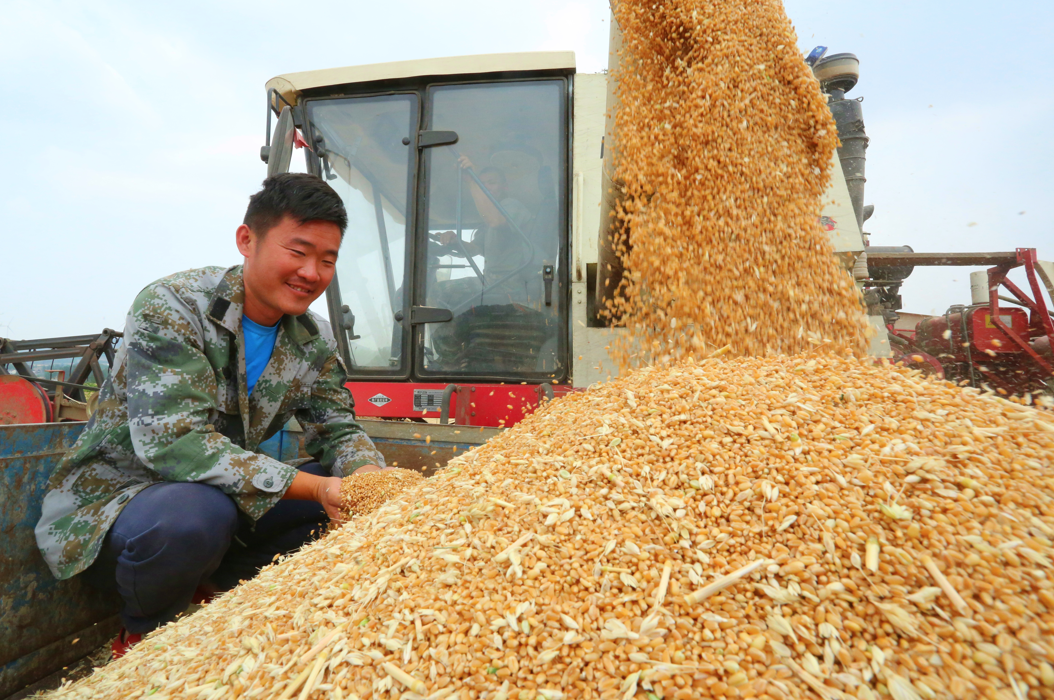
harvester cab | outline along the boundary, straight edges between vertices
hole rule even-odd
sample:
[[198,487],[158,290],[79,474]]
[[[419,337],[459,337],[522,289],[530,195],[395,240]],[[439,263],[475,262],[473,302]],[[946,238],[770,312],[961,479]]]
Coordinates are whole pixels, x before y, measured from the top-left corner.
[[[305,147],[307,170],[326,179],[343,198],[349,215],[348,236],[328,298],[328,308],[361,414],[398,418],[436,417],[442,408],[460,423],[498,425],[514,423],[526,406],[566,385],[572,374],[570,349],[569,238],[574,56],[569,52],[448,58],[280,75],[268,83],[268,111],[282,115],[264,154],[271,173],[288,168],[289,145]],[[498,402],[464,395],[469,394],[500,394]]]

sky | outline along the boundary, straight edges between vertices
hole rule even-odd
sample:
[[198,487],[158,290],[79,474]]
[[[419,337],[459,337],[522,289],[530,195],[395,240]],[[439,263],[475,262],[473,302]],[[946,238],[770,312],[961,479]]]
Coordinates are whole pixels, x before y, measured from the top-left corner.
[[[392,0],[376,3],[223,0],[150,3],[117,1],[0,0],[0,56],[7,104],[0,114],[7,167],[0,171],[0,337],[25,338],[82,334],[123,326],[125,312],[138,291],[154,280],[181,269],[241,262],[233,241],[248,198],[266,174],[258,154],[265,132],[265,81],[278,74],[319,68],[455,55],[544,50],[574,50],[579,72],[598,72],[607,66],[608,6],[603,0],[514,3],[503,0],[453,0],[443,3]],[[849,97],[862,97],[869,144],[865,202],[875,204],[876,214],[865,224],[873,245],[910,245],[917,251],[985,251],[1037,247],[1041,259],[1054,259],[1051,210],[1045,193],[1053,190],[1054,125],[1054,4],[1010,1],[993,6],[969,0],[954,4],[926,0],[877,2],[786,0],[803,52],[819,44],[860,57],[861,81]],[[950,304],[970,302],[969,268],[918,268],[903,287],[905,310],[941,314]]]

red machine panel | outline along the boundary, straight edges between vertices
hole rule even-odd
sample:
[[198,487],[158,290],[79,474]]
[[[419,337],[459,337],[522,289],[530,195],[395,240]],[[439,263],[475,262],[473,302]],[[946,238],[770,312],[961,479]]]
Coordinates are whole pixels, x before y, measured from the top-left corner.
[[[943,358],[952,357],[961,362],[966,361],[966,349],[963,345],[968,339],[971,343],[971,353],[1015,354],[1023,352],[1022,348],[994,323],[989,308],[984,305],[965,309],[967,338],[963,337],[962,313],[956,313],[929,318],[919,323],[916,328],[916,343],[927,352]],[[1029,337],[1029,325],[1028,316],[1024,310],[1017,308],[999,308],[1000,319],[1016,334],[1027,341]]]
[[43,390],[37,385],[17,375],[0,375],[0,425],[35,424],[50,422],[52,413],[51,404]]
[[[354,396],[356,415],[367,417],[392,418],[426,417],[437,418],[440,411],[440,400],[446,384],[403,383],[391,382],[366,382],[356,381],[345,384]],[[451,401],[457,401],[455,396]]]
[[[989,308],[983,307],[972,311],[968,317],[972,327],[972,336],[975,348],[983,352],[990,350],[997,353],[1018,353],[1024,351],[1010,337],[995,324]],[[1018,337],[1023,339],[1027,342],[1029,338],[1029,326],[1028,315],[1024,310],[1017,308],[999,308],[999,320],[1013,331]]]
[[[449,419],[463,425],[494,427],[510,427],[535,410],[544,394],[538,385],[516,384],[460,384],[450,398]],[[439,418],[443,393],[448,384],[385,382],[348,382],[347,386],[353,395],[357,415],[364,417],[391,418]],[[552,387],[555,397],[571,392],[573,388],[559,385]]]

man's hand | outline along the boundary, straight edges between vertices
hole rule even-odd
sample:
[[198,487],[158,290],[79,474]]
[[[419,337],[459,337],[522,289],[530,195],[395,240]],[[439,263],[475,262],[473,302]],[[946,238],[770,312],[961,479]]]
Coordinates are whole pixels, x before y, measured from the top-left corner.
[[351,475],[362,474],[373,472],[383,471],[384,470],[376,465],[371,464],[367,464],[360,467],[352,471]]
[[341,500],[341,479],[337,477],[324,477],[311,474],[302,471],[297,473],[282,499],[301,500],[313,500],[321,504],[331,521],[338,522],[342,520],[340,512]]
[[[473,241],[461,241],[461,250],[455,251],[453,254],[461,257],[466,254],[473,256],[482,254],[477,244]],[[457,234],[452,231],[446,231],[439,234],[439,242],[444,246],[449,247],[459,240]]]
[[470,159],[466,155],[461,155],[458,161],[460,166],[463,170],[472,169],[474,166]]
[[376,465],[368,464],[370,465],[365,465],[352,471],[351,476],[373,472],[382,472],[397,469],[397,467],[386,467],[382,468]]
[[[323,477],[299,471],[283,496],[283,499],[300,500],[313,500],[321,504],[330,520],[337,523],[342,522],[341,511],[342,500],[341,495],[341,477]],[[351,475],[383,471],[391,468],[383,468],[369,463],[353,471]]]
[[341,479],[338,477],[319,477],[315,500],[322,505],[331,522],[341,522],[343,519],[341,515]]

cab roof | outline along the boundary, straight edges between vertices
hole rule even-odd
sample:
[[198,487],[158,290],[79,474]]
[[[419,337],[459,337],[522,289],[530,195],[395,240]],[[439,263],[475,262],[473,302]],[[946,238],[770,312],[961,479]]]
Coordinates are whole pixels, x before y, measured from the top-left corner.
[[314,89],[344,85],[401,79],[472,74],[559,70],[574,72],[576,67],[574,51],[558,52],[529,52],[460,56],[373,64],[316,70],[285,74],[273,78],[266,83],[267,90],[274,89],[291,104],[295,105],[301,93]]

